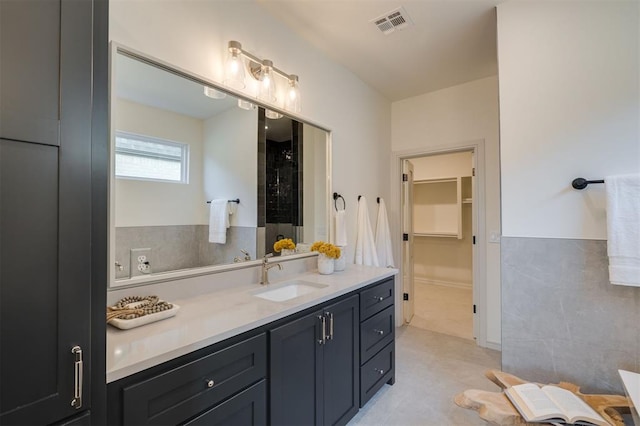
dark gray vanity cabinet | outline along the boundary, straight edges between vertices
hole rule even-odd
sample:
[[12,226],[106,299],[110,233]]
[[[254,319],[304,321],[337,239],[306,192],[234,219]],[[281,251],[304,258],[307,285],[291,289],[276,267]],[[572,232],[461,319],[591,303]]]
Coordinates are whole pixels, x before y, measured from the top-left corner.
[[265,332],[236,342],[223,342],[200,351],[196,354],[179,359],[109,384],[109,424],[140,425],[163,424],[223,425],[234,424],[248,426],[265,424],[267,415],[266,377],[267,373],[267,338]]
[[360,407],[364,406],[379,389],[386,383],[393,384],[395,379],[395,317],[394,294],[394,280],[391,278],[371,286],[361,292],[360,297],[360,353],[361,357],[360,378]]
[[290,321],[270,331],[270,391],[271,425],[338,425],[345,424],[359,411],[359,298],[357,294],[296,319]]
[[[0,0],[0,385],[0,424],[86,424],[100,421],[106,395],[104,376],[106,274],[106,239],[108,139],[106,106],[108,45],[107,38],[108,3],[98,0]],[[93,383],[92,367],[102,371],[101,379]]]

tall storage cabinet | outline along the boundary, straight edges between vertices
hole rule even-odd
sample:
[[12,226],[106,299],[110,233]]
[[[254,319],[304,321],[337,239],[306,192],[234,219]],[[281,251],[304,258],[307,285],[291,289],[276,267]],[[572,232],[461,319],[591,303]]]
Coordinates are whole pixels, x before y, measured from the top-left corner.
[[[97,409],[104,394],[104,310],[106,294],[106,257],[95,256],[106,243],[106,223],[107,117],[106,113],[107,25],[106,2],[83,0],[1,0],[0,7],[0,222],[0,424],[47,424],[61,422],[90,423],[92,406]],[[91,367],[102,369],[102,383],[91,381]],[[92,215],[92,209],[105,208]],[[92,322],[92,315],[101,320]]]
[[346,299],[283,325],[270,331],[271,371],[270,379],[271,413],[271,425],[338,425],[345,424],[355,415],[359,407],[359,297],[355,295]]

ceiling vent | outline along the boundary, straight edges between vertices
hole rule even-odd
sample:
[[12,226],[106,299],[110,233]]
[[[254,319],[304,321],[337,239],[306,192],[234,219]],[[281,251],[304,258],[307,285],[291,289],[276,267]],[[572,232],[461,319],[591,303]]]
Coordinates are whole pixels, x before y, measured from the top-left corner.
[[388,35],[397,29],[401,30],[413,24],[411,19],[404,8],[400,7],[381,16],[370,21],[378,27],[383,34]]

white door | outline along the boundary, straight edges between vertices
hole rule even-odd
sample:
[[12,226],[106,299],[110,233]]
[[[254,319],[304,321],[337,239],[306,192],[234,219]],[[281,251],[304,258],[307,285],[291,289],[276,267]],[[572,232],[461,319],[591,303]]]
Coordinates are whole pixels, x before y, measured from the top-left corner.
[[414,300],[415,296],[414,285],[414,276],[413,237],[413,165],[409,160],[402,160],[403,179],[402,202],[403,219],[402,220],[402,230],[403,234],[408,236],[407,241],[403,236],[403,292],[405,293],[403,311],[405,323],[409,323],[414,315]]
[[472,209],[472,233],[474,240],[472,247],[472,284],[473,322],[473,338],[477,340],[479,333],[479,320],[476,307],[478,306],[479,295],[478,294],[478,286],[476,281],[478,266],[476,264],[478,257],[478,205],[478,201],[476,179],[476,172],[477,168],[476,153],[475,148],[471,153],[471,159],[472,175],[471,179]]

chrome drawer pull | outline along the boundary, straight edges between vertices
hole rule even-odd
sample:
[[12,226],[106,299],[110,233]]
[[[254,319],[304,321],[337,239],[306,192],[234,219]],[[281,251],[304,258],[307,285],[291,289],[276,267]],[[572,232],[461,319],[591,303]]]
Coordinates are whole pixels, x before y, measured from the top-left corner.
[[319,315],[318,318],[320,320],[321,324],[321,339],[318,340],[318,344],[322,345],[326,343],[327,338],[326,329],[326,317],[323,315]]
[[382,369],[373,368],[375,369],[373,370],[377,372],[381,375],[382,375],[386,372]]
[[378,301],[379,302],[384,300],[384,297],[382,296],[373,296],[373,299]]
[[207,379],[206,384],[208,388],[212,388],[215,384],[214,380],[208,380]]
[[83,392],[82,388],[83,384],[83,367],[82,350],[80,346],[74,346],[70,351],[75,355],[74,366],[74,397],[71,402],[71,406],[76,409],[82,408],[82,396]]
[[327,338],[327,340],[332,340],[334,335],[334,318],[333,313],[329,313],[331,312],[327,313],[329,320],[329,334]]
[[374,332],[375,333],[379,335],[384,335],[384,331],[382,330],[375,329],[373,330]]

